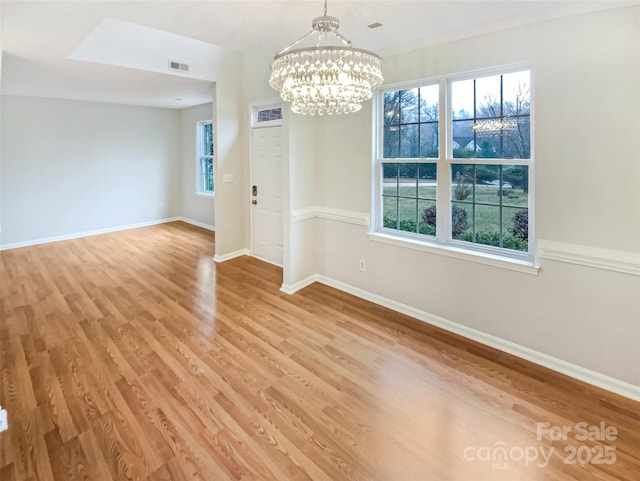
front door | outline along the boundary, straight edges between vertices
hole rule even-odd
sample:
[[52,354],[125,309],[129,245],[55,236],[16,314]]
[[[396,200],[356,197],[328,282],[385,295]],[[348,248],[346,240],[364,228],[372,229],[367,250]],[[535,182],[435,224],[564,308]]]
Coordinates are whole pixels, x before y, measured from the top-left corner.
[[251,204],[252,214],[252,252],[253,256],[282,267],[283,259],[283,176],[284,149],[281,126],[253,128],[251,138],[252,183]]

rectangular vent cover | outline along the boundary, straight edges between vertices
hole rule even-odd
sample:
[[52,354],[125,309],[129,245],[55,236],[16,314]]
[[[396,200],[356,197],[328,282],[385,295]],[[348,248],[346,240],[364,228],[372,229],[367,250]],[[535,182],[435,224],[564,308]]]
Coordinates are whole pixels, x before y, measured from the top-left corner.
[[189,65],[172,60],[169,60],[169,69],[175,71],[183,72],[184,73],[189,72]]

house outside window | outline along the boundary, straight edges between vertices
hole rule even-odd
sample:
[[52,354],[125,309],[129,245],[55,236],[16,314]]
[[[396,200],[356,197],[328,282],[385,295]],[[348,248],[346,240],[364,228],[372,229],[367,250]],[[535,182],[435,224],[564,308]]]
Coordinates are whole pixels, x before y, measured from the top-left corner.
[[531,165],[531,76],[529,70],[491,72],[471,77],[451,77],[389,87],[378,93],[378,134],[376,165],[376,232],[427,244],[454,247],[473,252],[483,252],[500,256],[530,260],[530,208],[532,204]]
[[214,138],[213,123],[210,121],[202,121],[197,123],[197,189],[197,193],[207,195],[214,195]]

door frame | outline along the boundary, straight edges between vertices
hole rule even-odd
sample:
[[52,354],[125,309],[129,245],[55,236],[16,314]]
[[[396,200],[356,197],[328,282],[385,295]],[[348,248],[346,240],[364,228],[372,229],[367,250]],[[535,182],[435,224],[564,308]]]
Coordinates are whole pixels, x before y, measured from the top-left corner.
[[[255,257],[254,246],[254,210],[251,203],[253,199],[251,190],[254,183],[254,173],[253,164],[254,160],[253,147],[253,130],[264,128],[279,127],[283,129],[283,138],[285,135],[285,106],[280,98],[272,99],[249,103],[249,182],[246,188],[249,213],[250,251],[252,256]],[[257,118],[258,111],[272,108],[282,108],[282,119],[273,121],[267,121],[258,123]],[[285,207],[289,204],[286,198],[285,179],[283,178],[281,183],[283,198],[283,225],[288,221],[289,216],[284,214],[288,211]],[[277,266],[284,268],[285,260],[284,244],[285,234],[283,226],[283,261],[283,265],[278,265],[268,260],[260,258],[259,259]],[[288,163],[288,155],[285,151],[283,154],[283,161]],[[285,172],[285,166],[283,165],[283,172]]]

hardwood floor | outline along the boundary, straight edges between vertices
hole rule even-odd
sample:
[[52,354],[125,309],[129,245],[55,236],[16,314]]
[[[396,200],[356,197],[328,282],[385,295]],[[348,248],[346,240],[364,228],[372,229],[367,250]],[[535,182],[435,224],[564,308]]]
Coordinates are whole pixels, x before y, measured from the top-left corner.
[[[280,293],[281,269],[248,257],[213,264],[213,234],[180,222],[1,252],[0,404],[9,411],[9,430],[0,434],[0,480],[227,480],[294,481],[637,480],[640,469],[640,414],[639,404],[434,328],[317,283],[292,296]],[[579,422],[608,438],[582,441]],[[571,428],[564,439],[550,439],[564,427]]]

